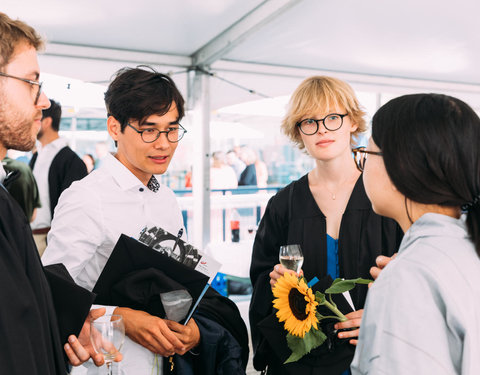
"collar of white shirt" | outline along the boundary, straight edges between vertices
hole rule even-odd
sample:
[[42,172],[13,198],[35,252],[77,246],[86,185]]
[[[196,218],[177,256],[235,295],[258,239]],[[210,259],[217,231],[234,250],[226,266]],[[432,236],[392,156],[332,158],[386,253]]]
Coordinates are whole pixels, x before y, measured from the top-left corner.
[[2,163],[0,163],[0,183],[4,184],[3,183],[3,182],[6,176],[6,172],[3,167]]
[[102,165],[100,169],[106,168],[113,178],[117,183],[121,189],[125,191],[134,188],[142,189],[148,190],[146,186],[123,164],[114,156],[111,154],[107,154]]

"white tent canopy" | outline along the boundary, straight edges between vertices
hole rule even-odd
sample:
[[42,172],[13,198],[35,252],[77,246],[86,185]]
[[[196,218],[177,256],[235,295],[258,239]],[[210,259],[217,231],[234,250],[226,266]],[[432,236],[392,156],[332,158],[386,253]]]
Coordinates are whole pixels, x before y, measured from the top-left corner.
[[[29,22],[45,36],[49,43],[40,63],[44,71],[91,82],[107,83],[115,70],[126,65],[146,63],[159,66],[162,71],[179,72],[199,65],[228,80],[270,97],[289,94],[303,77],[313,74],[324,73],[337,76],[364,87],[400,90],[456,92],[476,107],[480,107],[480,71],[477,64],[480,58],[477,18],[480,13],[480,3],[474,0],[460,0],[453,3],[442,0],[402,1],[369,0],[365,1],[351,0],[334,1],[316,0],[168,0],[145,0],[127,3],[110,0],[73,2],[57,0],[34,1],[28,0],[2,0],[1,11]],[[262,97],[213,78],[210,84],[212,109]],[[177,74],[176,79],[186,92],[186,74]]]
[[453,3],[442,0],[365,1],[351,0],[328,1],[324,0],[143,0],[135,2],[104,0],[62,1],[2,0],[0,10],[12,17],[17,17],[34,26],[48,41],[45,52],[40,57],[41,71],[93,83],[107,84],[116,70],[127,65],[149,64],[164,72],[170,72],[187,98],[196,139],[202,139],[195,147],[194,165],[195,191],[197,197],[195,242],[205,243],[209,232],[208,223],[209,191],[208,187],[209,117],[211,110],[256,99],[289,95],[302,79],[312,74],[327,74],[346,80],[357,89],[397,94],[412,92],[443,92],[462,98],[479,111],[480,107],[480,44],[477,20],[480,13],[480,3],[475,0],[459,0]]

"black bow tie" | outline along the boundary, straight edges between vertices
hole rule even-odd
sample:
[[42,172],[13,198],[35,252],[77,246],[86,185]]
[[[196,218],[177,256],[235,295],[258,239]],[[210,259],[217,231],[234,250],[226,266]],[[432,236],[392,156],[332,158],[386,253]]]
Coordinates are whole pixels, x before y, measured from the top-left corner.
[[160,185],[157,179],[152,174],[152,176],[147,185],[147,188],[152,191],[155,192],[159,191]]

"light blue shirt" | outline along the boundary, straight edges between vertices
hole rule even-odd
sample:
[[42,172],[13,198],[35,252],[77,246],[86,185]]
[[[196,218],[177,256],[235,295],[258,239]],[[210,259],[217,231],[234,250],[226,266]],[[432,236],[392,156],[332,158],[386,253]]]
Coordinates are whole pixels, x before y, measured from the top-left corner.
[[412,225],[405,235],[397,257],[382,272],[369,291],[360,331],[359,342],[351,368],[353,374],[428,375],[458,374],[469,375],[480,374],[480,260],[468,235],[464,221],[443,215],[430,213],[424,215]]

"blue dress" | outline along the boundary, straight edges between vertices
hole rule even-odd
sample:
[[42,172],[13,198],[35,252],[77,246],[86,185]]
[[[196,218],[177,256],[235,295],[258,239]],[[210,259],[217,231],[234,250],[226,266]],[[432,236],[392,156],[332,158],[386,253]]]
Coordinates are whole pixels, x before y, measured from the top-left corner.
[[[327,274],[334,280],[339,277],[339,270],[338,249],[338,239],[333,238],[327,234]],[[350,370],[346,370],[340,375],[349,375],[351,374]]]

